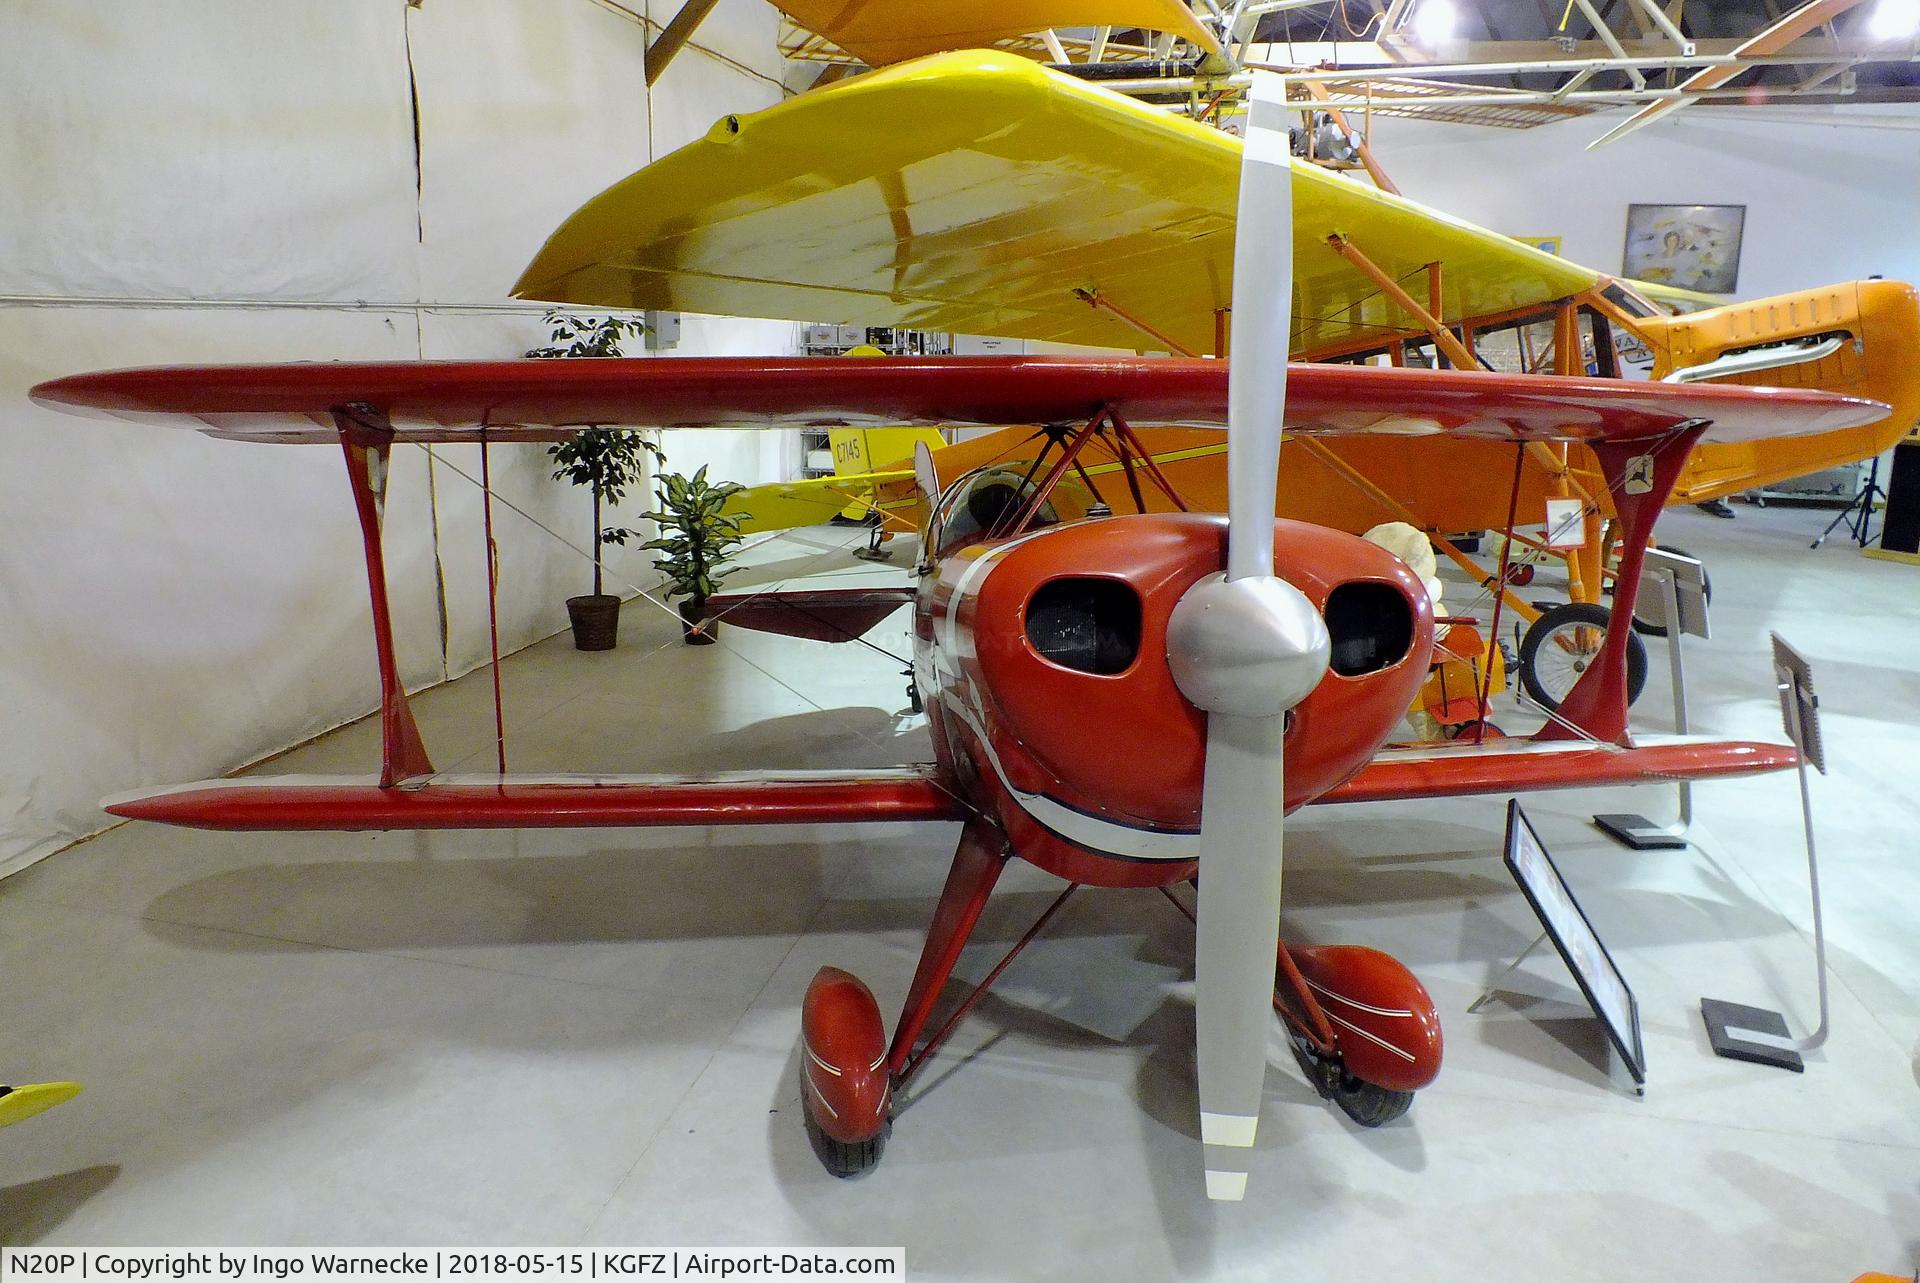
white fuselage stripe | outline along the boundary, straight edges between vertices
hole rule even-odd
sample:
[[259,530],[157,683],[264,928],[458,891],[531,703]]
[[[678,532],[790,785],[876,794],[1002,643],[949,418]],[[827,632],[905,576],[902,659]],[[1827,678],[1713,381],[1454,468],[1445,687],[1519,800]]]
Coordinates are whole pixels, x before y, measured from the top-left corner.
[[1414,1055],[1330,1011],[1326,1011],[1328,1019],[1363,1038],[1384,1048],[1411,1064],[1417,1059]]
[[1373,1006],[1328,989],[1307,978],[1306,984],[1317,993],[1327,998],[1344,1004],[1359,1010],[1386,1017],[1412,1017],[1414,1013],[1410,1010],[1390,1009]]

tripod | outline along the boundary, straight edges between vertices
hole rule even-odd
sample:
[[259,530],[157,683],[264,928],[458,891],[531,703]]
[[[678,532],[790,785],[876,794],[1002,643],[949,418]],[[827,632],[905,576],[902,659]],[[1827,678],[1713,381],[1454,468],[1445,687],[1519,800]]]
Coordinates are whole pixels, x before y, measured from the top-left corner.
[[1872,459],[1867,479],[1858,492],[1810,545],[1810,549],[1818,549],[1839,525],[1846,524],[1854,541],[1864,549],[1870,541],[1870,527],[1876,499],[1885,499],[1888,493],[1878,485],[1879,457]]

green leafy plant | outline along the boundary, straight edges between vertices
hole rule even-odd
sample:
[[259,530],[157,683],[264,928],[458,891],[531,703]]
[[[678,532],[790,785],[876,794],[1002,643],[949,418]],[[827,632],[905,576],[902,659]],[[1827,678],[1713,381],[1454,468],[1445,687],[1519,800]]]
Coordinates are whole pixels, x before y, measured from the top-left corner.
[[669,595],[689,598],[691,618],[698,619],[720,580],[729,572],[720,568],[743,537],[739,527],[747,513],[725,513],[727,502],[746,487],[732,482],[709,484],[705,465],[690,478],[671,472],[656,479],[659,508],[645,516],[659,523],[661,535],[641,546],[661,554],[656,566],[668,579]]
[[[635,531],[603,525],[603,508],[620,503],[629,488],[642,482],[648,457],[657,466],[665,466],[667,456],[652,438],[635,430],[588,427],[569,440],[548,447],[556,466],[551,477],[590,488],[593,502],[593,594],[603,594],[603,546],[625,545]],[[544,315],[550,331],[550,344],[526,352],[532,358],[590,357],[621,357],[623,339],[644,335],[647,327],[640,320],[611,316],[586,316],[551,309]]]
[[550,334],[548,345],[529,350],[525,355],[536,358],[569,357],[617,357],[625,355],[621,346],[625,339],[642,337],[646,332],[646,324],[638,319],[610,315],[598,316],[571,313],[560,309],[550,309],[543,315]]

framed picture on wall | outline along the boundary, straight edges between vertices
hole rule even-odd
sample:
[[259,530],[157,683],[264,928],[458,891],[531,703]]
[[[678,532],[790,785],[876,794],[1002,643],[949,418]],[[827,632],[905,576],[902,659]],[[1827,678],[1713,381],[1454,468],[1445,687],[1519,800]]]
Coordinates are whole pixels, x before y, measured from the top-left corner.
[[1624,274],[1630,278],[1708,293],[1727,294],[1736,289],[1746,206],[1742,205],[1680,205],[1634,204],[1629,206],[1624,253]]

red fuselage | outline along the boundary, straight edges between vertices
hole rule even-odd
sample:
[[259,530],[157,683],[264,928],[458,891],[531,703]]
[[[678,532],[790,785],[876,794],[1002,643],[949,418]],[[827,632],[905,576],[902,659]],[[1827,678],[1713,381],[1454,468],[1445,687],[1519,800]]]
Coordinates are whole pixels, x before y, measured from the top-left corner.
[[[1205,715],[1179,692],[1166,659],[1166,626],[1174,605],[1195,582],[1225,566],[1226,519],[1198,514],[1126,515],[1047,525],[1011,538],[968,538],[951,491],[929,530],[915,609],[915,668],[940,766],[972,803],[998,820],[1019,856],[1068,880],[1104,886],[1165,885],[1194,876],[1205,748]],[[1432,604],[1419,580],[1401,559],[1360,538],[1321,527],[1279,520],[1275,525],[1275,572],[1303,591],[1326,618],[1334,643],[1331,669],[1291,715],[1286,744],[1285,803],[1290,811],[1348,780],[1365,765],[1398,725],[1426,677],[1433,643]]]

